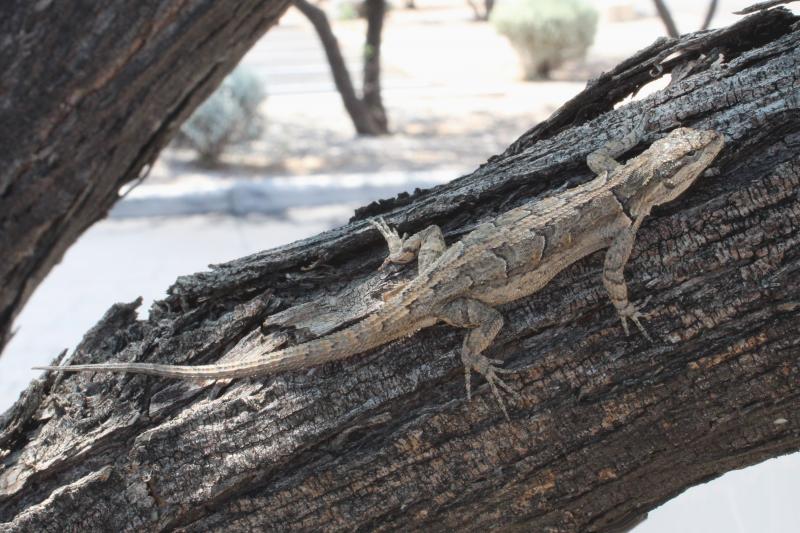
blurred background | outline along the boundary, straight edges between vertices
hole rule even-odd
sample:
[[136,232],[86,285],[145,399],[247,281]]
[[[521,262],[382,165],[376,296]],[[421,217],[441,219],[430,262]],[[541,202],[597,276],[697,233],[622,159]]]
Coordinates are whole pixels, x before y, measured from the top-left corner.
[[[728,25],[740,18],[732,13],[752,3],[748,0],[394,0],[389,4],[351,0],[322,1],[295,0],[294,5],[247,55],[214,95],[198,109],[142,180],[120,193],[124,196],[107,219],[89,229],[39,287],[16,322],[16,332],[0,362],[0,413],[9,407],[36,374],[29,367],[47,363],[66,347],[71,350],[111,304],[144,297],[141,316],[178,276],[206,269],[208,264],[222,262],[301,239],[346,222],[356,207],[403,192],[446,182],[475,169],[584,88],[586,82],[662,36]],[[693,488],[653,512],[635,532],[800,532],[800,454],[767,461]],[[668,80],[649,85],[637,98],[662,87]]]

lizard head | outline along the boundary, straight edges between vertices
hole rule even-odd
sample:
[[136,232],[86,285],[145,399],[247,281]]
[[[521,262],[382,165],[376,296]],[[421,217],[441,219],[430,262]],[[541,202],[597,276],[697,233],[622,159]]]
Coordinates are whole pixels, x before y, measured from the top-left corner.
[[631,165],[632,173],[615,188],[615,192],[624,202],[629,213],[635,217],[648,214],[653,206],[669,202],[683,193],[710,164],[723,147],[724,139],[722,134],[709,130],[696,130],[688,128],[677,128],[663,138],[656,141],[642,154],[636,158],[637,164]]

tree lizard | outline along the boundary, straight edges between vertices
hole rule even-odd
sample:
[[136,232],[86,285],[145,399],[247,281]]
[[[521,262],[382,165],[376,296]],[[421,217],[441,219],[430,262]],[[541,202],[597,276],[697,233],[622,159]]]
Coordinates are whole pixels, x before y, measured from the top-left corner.
[[480,225],[461,239],[447,247],[441,229],[434,224],[409,237],[400,235],[380,218],[369,221],[386,239],[390,252],[381,267],[418,261],[418,275],[394,294],[377,311],[351,326],[312,341],[269,353],[260,358],[209,365],[189,366],[142,363],[114,363],[36,367],[56,371],[97,371],[126,372],[185,379],[234,378],[263,375],[319,365],[367,351],[440,322],[469,329],[460,351],[465,371],[467,399],[471,397],[470,372],[475,371],[485,377],[507,418],[508,414],[497,387],[518,396],[497,374],[510,372],[497,366],[502,362],[482,355],[503,326],[503,317],[494,307],[535,293],[567,266],[606,247],[602,281],[628,335],[628,320],[632,321],[646,338],[650,338],[641,323],[641,309],[629,301],[623,271],[641,223],[654,206],[671,201],[683,193],[710,164],[723,147],[723,136],[715,131],[678,128],[653,143],[646,151],[622,165],[614,159],[638,144],[645,123],[619,141],[610,142],[587,157],[587,165],[597,176],[587,183],[507,211]]

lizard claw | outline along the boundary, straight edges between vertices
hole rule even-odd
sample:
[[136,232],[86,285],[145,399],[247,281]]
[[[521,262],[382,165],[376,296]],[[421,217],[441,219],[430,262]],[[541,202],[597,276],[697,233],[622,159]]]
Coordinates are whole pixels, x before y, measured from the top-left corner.
[[373,219],[368,219],[368,223],[375,227],[382,235],[386,241],[389,249],[389,254],[379,268],[379,270],[384,270],[385,267],[393,263],[402,263],[404,257],[400,254],[403,250],[403,245],[408,236],[405,234],[401,237],[395,228],[389,226],[381,216]]
[[396,229],[389,226],[381,216],[373,219],[368,219],[368,222],[378,230],[386,240],[391,253],[392,253],[398,250],[402,247],[403,238],[398,233]]
[[619,310],[618,311],[626,337],[629,335],[629,328],[627,323],[627,319],[630,319],[637,327],[646,339],[651,342],[654,342],[641,323],[640,319],[646,319],[649,315],[646,313],[641,313],[641,308],[645,307],[652,296],[648,296],[639,304],[635,304],[628,302],[627,306]]
[[465,371],[465,381],[467,396],[467,400],[471,402],[471,371],[473,370],[483,376],[490,385],[492,392],[500,407],[507,421],[511,421],[500,393],[500,388],[514,399],[517,400],[521,399],[520,395],[502,380],[497,374],[505,374],[512,373],[512,370],[500,368],[496,365],[502,364],[502,361],[495,359],[491,359],[479,354],[468,354],[463,352],[461,356]]

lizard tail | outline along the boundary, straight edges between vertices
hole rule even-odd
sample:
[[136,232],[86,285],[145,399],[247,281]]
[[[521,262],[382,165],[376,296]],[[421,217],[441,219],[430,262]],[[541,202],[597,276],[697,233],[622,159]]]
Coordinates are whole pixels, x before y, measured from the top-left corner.
[[110,363],[63,366],[41,366],[34,369],[64,372],[113,372],[132,373],[183,379],[213,379],[236,378],[264,375],[285,371],[316,366],[331,361],[342,359],[368,350],[432,324],[433,321],[413,322],[408,319],[408,311],[401,306],[390,306],[345,329],[305,343],[250,359],[217,364],[192,366],[140,363]]
[[229,368],[230,364],[193,366],[141,363],[102,363],[100,364],[86,364],[66,366],[43,366],[31,367],[35,370],[48,370],[62,372],[113,372],[143,374],[164,377],[190,379],[198,379],[218,377],[237,377],[231,372],[234,368]]

